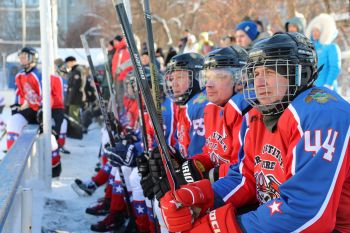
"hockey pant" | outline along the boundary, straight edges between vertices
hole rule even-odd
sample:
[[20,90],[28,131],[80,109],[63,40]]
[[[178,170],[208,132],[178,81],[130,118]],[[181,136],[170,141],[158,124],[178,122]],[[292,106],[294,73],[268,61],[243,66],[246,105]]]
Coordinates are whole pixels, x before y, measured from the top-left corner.
[[158,200],[155,198],[154,199],[154,200],[153,204],[154,202],[153,208],[154,206],[154,212],[158,220],[158,222],[160,226],[161,233],[169,233],[169,232],[165,224],[161,213],[161,209],[160,209]]
[[137,167],[135,167],[132,172],[130,176],[130,181],[133,197],[133,203],[134,212],[137,228],[139,232],[154,232],[154,221],[151,222],[148,214],[148,210],[143,193],[143,191],[140,183],[141,177],[138,173],[138,171]]
[[23,129],[27,124],[36,124],[36,111],[33,110],[29,108],[26,109],[18,112],[10,117],[10,118],[7,125],[7,150],[9,150],[12,146],[16,140],[17,140]]
[[[113,182],[112,193],[111,204],[110,209],[110,213],[125,212],[126,210],[126,203],[124,199],[124,197],[125,197],[123,188],[118,169],[116,169],[114,183]],[[133,168],[128,167],[124,166],[121,166],[122,171],[123,173],[130,199],[132,199],[131,196],[131,189],[129,179],[131,173]]]

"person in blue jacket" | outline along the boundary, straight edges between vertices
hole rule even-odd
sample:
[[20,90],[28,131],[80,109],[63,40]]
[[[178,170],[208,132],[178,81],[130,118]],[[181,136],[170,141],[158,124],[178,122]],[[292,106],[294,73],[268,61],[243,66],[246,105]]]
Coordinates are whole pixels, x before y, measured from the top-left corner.
[[314,18],[307,27],[306,34],[311,40],[315,46],[318,58],[318,69],[323,65],[323,67],[320,71],[319,75],[316,81],[315,80],[315,85],[319,87],[323,86],[336,91],[337,89],[337,79],[340,73],[341,69],[341,57],[340,50],[338,46],[334,41],[337,37],[338,33],[334,19],[329,15],[323,13]]

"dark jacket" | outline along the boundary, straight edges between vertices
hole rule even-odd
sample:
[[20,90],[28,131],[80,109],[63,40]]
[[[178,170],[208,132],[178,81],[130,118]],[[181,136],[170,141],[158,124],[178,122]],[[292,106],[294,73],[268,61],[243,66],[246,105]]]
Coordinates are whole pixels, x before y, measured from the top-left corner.
[[83,104],[86,100],[85,89],[86,82],[86,78],[84,72],[83,67],[79,66],[80,65],[77,65],[73,66],[71,71],[69,72],[67,76],[68,80],[68,86],[67,101],[67,105],[76,105],[83,106]]

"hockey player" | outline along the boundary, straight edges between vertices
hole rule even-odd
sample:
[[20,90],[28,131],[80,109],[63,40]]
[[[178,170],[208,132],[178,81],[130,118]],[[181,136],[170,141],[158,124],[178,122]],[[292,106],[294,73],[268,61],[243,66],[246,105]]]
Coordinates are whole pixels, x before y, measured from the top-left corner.
[[205,132],[204,126],[203,113],[204,108],[208,101],[205,94],[201,89],[199,83],[199,78],[200,72],[203,67],[204,58],[200,54],[194,53],[187,53],[179,55],[173,57],[168,64],[165,75],[164,90],[167,96],[178,106],[176,110],[177,128],[177,137],[180,151],[183,157],[187,158],[188,156],[200,153],[205,142],[204,136]]
[[61,166],[60,157],[59,153],[62,124],[64,123],[64,91],[63,78],[59,76],[55,75],[50,75],[51,81],[51,107],[53,122],[53,132],[55,137],[55,141],[57,145],[57,149],[55,146],[52,152],[52,176],[57,178],[60,174],[62,169]]
[[[245,98],[254,108],[249,115],[249,128],[246,133],[243,153],[239,164],[231,167],[228,175],[211,185],[207,179],[183,186],[177,191],[175,197],[173,193],[167,193],[161,201],[162,212],[170,231],[209,232],[302,232],[350,232],[349,211],[349,195],[350,191],[349,170],[350,165],[348,144],[350,133],[350,105],[334,92],[322,87],[314,87],[313,83],[317,77],[317,60],[315,48],[306,37],[298,33],[279,33],[254,45],[249,54],[249,60],[242,77],[247,84],[244,89]],[[255,210],[236,216],[235,209],[258,201],[261,205]],[[209,209],[218,208],[194,222],[189,206],[200,207],[202,216]]]
[[18,54],[20,63],[23,69],[17,74],[15,78],[16,92],[16,97],[15,104],[11,106],[12,110],[12,115],[8,121],[7,130],[7,149],[9,150],[20,135],[22,130],[25,125],[30,124],[35,124],[38,122],[36,120],[37,112],[41,105],[42,96],[41,85],[41,74],[36,67],[38,59],[38,54],[36,50],[30,47],[23,47]]
[[[60,77],[63,85],[63,99],[65,99],[67,95],[68,88],[68,84],[67,79],[66,77],[67,73],[64,61],[60,58],[58,58],[54,60],[55,68],[55,74]],[[66,118],[63,118],[62,122],[61,123],[61,127],[59,132],[59,137],[57,141],[59,146],[59,151],[65,154],[70,154],[70,151],[68,150],[64,147],[65,143],[68,125],[68,122]],[[63,106],[63,110],[64,108],[66,106]]]

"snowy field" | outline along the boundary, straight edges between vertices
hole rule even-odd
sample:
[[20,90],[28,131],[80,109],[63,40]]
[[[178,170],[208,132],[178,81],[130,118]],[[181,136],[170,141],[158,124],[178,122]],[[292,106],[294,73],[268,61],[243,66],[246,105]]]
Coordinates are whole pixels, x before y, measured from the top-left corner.
[[70,185],[73,183],[75,178],[87,179],[93,175],[95,165],[98,161],[97,157],[99,148],[100,134],[100,127],[95,123],[90,126],[88,134],[85,134],[83,140],[67,139],[66,147],[72,154],[61,154],[62,172],[60,178],[52,180],[52,191],[45,194],[42,198],[38,195],[44,205],[41,218],[40,216],[34,218],[38,220],[41,219],[41,223],[38,223],[38,226],[42,226],[43,232],[62,232],[79,233],[90,232],[90,225],[96,223],[99,219],[96,217],[85,214],[85,209],[98,198],[103,196],[103,187],[102,187],[90,197],[80,197],[73,191]]

